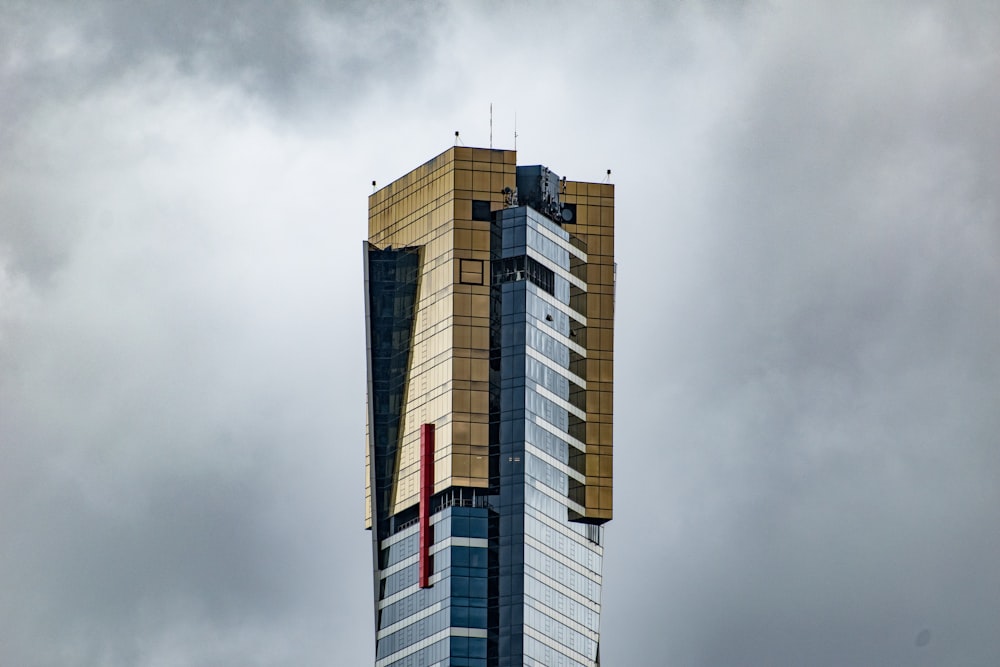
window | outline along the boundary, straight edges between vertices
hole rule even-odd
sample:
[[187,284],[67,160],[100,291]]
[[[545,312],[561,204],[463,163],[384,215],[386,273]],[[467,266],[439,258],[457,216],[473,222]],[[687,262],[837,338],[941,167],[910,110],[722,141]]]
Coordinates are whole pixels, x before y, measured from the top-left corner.
[[483,260],[477,260],[460,259],[460,283],[465,284],[472,284],[483,285]]
[[472,219],[478,221],[491,221],[492,217],[491,212],[491,206],[489,201],[481,200],[472,200]]

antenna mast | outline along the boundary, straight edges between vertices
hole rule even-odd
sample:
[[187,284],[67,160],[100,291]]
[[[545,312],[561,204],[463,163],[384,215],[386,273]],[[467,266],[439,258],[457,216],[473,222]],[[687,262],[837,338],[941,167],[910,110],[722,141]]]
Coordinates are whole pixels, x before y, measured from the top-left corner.
[[490,132],[490,143],[489,145],[491,150],[493,147],[493,105],[491,101],[490,106],[490,122],[489,126]]

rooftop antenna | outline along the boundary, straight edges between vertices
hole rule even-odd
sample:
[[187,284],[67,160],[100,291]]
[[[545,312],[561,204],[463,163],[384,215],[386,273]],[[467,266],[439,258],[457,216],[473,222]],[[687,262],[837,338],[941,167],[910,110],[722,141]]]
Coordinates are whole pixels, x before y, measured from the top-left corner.
[[457,129],[455,132],[455,145],[458,146],[461,144],[460,137],[460,133]]
[[606,176],[603,182],[606,183],[610,183],[611,179],[611,169],[607,169],[606,174]]
[[490,106],[490,122],[489,126],[490,132],[490,141],[489,146],[491,150],[493,147],[493,105],[491,101]]
[[374,179],[372,182],[373,194],[376,190],[376,182]]

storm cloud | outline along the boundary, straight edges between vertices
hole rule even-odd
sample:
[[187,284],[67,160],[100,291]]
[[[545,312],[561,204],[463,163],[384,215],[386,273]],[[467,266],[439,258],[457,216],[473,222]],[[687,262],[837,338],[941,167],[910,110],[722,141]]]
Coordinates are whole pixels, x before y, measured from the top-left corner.
[[606,665],[994,665],[1000,658],[1000,193],[1000,13],[991,2],[948,3],[529,3],[396,5],[365,3],[6,3],[0,14],[0,646],[4,665],[366,665],[373,657],[369,539],[363,528],[364,346],[360,250],[371,180],[387,183],[455,142],[518,149],[521,164],[542,163],[575,180],[602,180],[610,168],[617,192],[616,518],[608,527],[601,652]]

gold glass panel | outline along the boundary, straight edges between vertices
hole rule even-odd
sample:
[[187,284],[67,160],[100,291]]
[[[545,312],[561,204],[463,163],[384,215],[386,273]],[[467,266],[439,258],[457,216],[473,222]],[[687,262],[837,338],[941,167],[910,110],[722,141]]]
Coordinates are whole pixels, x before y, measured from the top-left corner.
[[[422,245],[424,273],[420,283],[397,472],[394,512],[416,504],[420,424],[430,422],[438,424],[434,486],[439,490],[454,484],[488,485],[489,269],[490,223],[471,220],[471,198],[490,200],[494,209],[502,207],[502,187],[515,185],[516,152],[455,146],[369,196],[369,240],[378,247]],[[611,448],[611,444],[613,309],[613,185],[565,182],[566,200],[578,204],[576,225],[565,226],[587,246],[591,268],[585,273],[591,293],[586,306],[591,330],[584,338],[589,356],[586,365],[587,453],[586,518],[611,518]],[[473,451],[482,446],[482,455]]]

